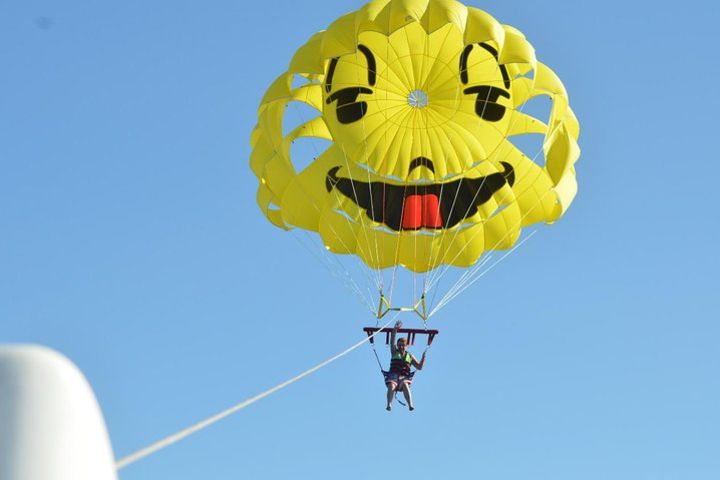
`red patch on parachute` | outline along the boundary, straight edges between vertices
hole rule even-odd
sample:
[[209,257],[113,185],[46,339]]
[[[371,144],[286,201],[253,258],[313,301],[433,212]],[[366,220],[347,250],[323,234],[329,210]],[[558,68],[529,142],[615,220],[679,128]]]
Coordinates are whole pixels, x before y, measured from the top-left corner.
[[440,213],[438,197],[434,194],[430,194],[416,195],[409,195],[405,198],[402,219],[402,229],[442,228],[442,218]]

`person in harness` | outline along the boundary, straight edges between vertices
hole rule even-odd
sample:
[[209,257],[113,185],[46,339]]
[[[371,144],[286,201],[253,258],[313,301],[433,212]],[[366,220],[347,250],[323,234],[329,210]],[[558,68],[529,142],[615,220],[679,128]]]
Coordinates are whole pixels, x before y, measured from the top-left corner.
[[422,370],[425,362],[427,352],[424,352],[419,362],[411,353],[406,350],[407,344],[406,338],[402,337],[396,340],[397,330],[402,327],[402,321],[397,321],[391,334],[390,342],[391,350],[391,357],[390,368],[385,379],[387,387],[387,403],[386,410],[390,411],[392,408],[392,402],[396,391],[401,390],[403,393],[410,411],[414,409],[410,387],[414,372],[411,372],[411,367],[415,367],[418,370]]

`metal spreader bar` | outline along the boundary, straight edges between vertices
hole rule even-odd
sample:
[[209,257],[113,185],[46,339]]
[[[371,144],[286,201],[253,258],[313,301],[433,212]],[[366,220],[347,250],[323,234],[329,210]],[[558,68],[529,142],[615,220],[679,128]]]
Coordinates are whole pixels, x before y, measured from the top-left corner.
[[[401,328],[396,330],[398,335],[406,335],[407,343],[410,346],[414,345],[416,336],[417,334],[428,335],[427,346],[431,345],[435,336],[440,332],[436,330],[416,329],[408,328]],[[362,328],[370,338],[369,339],[370,343],[374,344],[375,337],[371,336],[376,333],[385,333],[385,343],[389,345],[390,339],[390,335],[393,331],[393,328],[385,327],[386,328],[370,327]]]

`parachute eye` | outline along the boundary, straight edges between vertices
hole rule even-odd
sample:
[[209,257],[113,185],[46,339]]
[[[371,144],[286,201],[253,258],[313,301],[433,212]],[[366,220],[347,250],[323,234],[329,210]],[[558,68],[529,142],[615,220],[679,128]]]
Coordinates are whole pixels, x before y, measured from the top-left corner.
[[367,102],[362,101],[358,103],[357,98],[361,94],[371,94],[374,92],[370,89],[365,87],[349,87],[337,91],[328,96],[326,103],[330,105],[333,101],[337,101],[336,112],[338,121],[343,124],[347,124],[355,122],[361,119],[367,112]]
[[[498,64],[498,66],[503,78],[503,83],[506,89],[485,85],[469,87],[464,90],[464,94],[477,94],[475,109],[477,115],[484,120],[492,122],[496,122],[502,119],[505,115],[506,107],[496,102],[500,96],[510,99],[510,94],[508,90],[510,87],[510,78],[506,66],[502,64]],[[460,56],[459,65],[461,82],[466,85],[469,81],[468,64],[469,57],[474,48],[473,43],[466,46]],[[489,53],[498,61],[498,53],[495,48],[485,43],[477,44],[484,50]]]
[[477,94],[475,105],[475,111],[478,116],[483,119],[492,122],[496,122],[502,119],[506,111],[506,107],[496,102],[500,96],[510,99],[510,95],[506,90],[496,87],[483,85],[466,88],[464,91],[465,94]]
[[[328,105],[337,100],[336,112],[339,123],[346,124],[355,122],[361,119],[367,112],[367,102],[358,102],[357,97],[361,94],[371,94],[374,92],[370,88],[357,86],[359,87],[350,87],[341,89],[329,95],[326,101]],[[367,62],[368,84],[373,87],[376,82],[376,63],[375,58],[370,49],[364,45],[359,44],[358,49],[365,57]],[[326,93],[331,93],[333,78],[339,61],[339,57],[335,57],[330,61],[327,74],[325,88]]]

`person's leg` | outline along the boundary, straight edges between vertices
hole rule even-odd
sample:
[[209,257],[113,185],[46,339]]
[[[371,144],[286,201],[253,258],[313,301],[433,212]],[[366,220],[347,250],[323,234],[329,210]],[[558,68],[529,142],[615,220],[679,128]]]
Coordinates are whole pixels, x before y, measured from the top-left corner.
[[395,390],[396,390],[396,384],[392,382],[388,382],[387,385],[387,403],[386,410],[390,411],[392,408],[392,402]]
[[408,407],[410,411],[414,410],[414,407],[411,394],[410,385],[406,382],[402,382],[402,388]]

